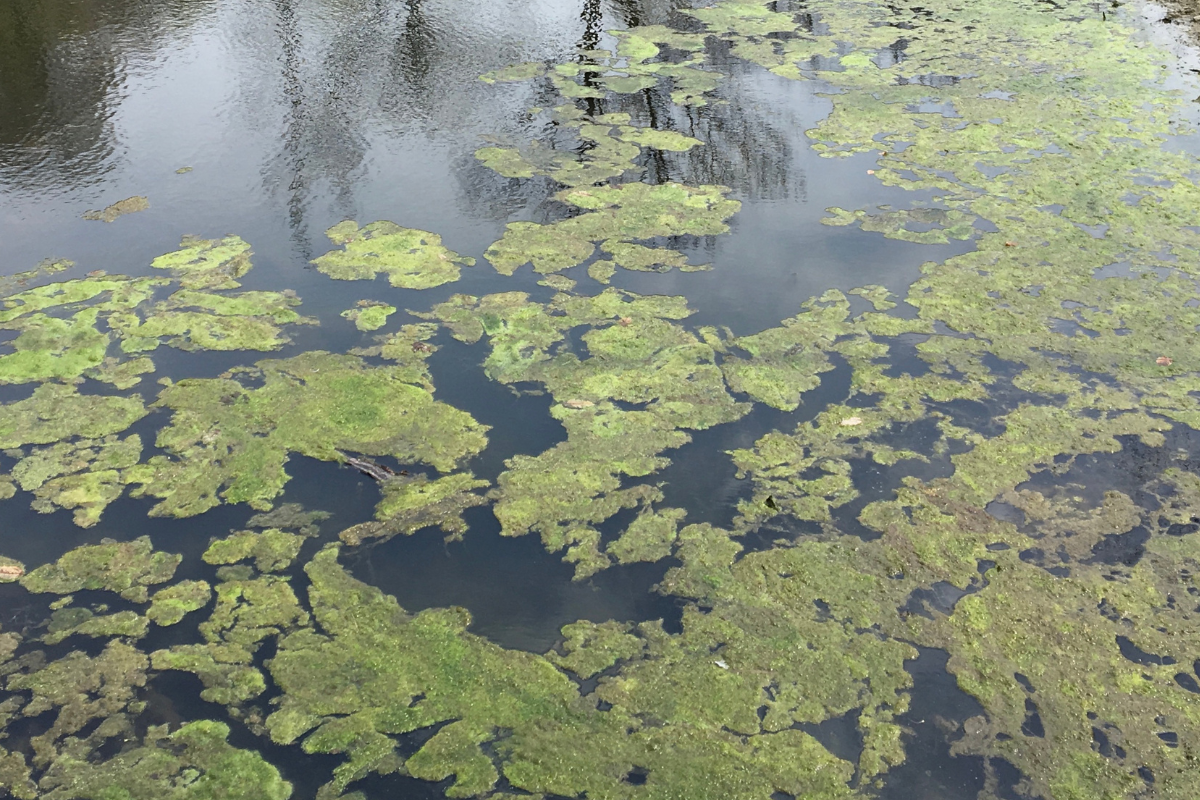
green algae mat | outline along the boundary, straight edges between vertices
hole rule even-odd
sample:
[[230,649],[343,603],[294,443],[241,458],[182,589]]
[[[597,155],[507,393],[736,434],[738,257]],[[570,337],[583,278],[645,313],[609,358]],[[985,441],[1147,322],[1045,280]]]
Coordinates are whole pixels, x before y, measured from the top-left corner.
[[[614,31],[558,62],[524,62],[481,76],[490,92],[531,83],[540,99],[523,128],[476,150],[477,166],[512,184],[550,186],[547,213],[507,223],[475,260],[403,220],[336,223],[310,264],[319,281],[348,281],[359,301],[325,310],[285,286],[251,289],[260,255],[243,237],[183,237],[178,249],[116,275],[50,259],[0,285],[0,486],[6,538],[30,511],[52,516],[65,543],[26,563],[0,549],[0,603],[19,609],[0,635],[0,797],[87,800],[433,797],[752,800],[917,797],[1067,799],[1200,798],[1200,164],[1186,143],[1191,95],[1170,89],[1178,69],[1121,4],[1008,0],[908,4],[818,0],[799,9],[752,0],[681,8],[671,22]],[[807,135],[812,149],[912,201],[826,211],[825,225],[925,247],[958,243],[957,255],[926,261],[912,286],[828,289],[752,331],[736,331],[689,298],[687,282],[737,266],[701,263],[694,241],[721,242],[743,207],[729,186],[653,179],[650,166],[665,153],[724,157],[699,136],[621,109],[650,92],[680,120],[722,104],[733,71],[761,71],[808,86],[830,109]],[[404,607],[353,566],[398,537],[443,535],[448,542],[527,536],[582,583],[613,569],[655,568],[653,590],[679,611],[676,619],[582,619],[566,625],[544,653],[515,649],[480,634],[464,607]],[[465,370],[542,417],[554,437],[488,457],[512,433],[453,384]],[[688,462],[735,477],[738,490],[715,515],[680,500]],[[360,474],[360,518],[342,526],[304,476]],[[930,746],[977,777],[956,793],[924,788],[912,766]],[[927,654],[945,658],[936,686],[969,712],[917,719]],[[634,273],[670,274],[676,295],[631,291]],[[156,518],[110,539],[114,507]],[[164,712],[164,692],[184,681],[197,696]],[[312,348],[314,328],[357,346]],[[193,519],[186,542],[153,527]]]

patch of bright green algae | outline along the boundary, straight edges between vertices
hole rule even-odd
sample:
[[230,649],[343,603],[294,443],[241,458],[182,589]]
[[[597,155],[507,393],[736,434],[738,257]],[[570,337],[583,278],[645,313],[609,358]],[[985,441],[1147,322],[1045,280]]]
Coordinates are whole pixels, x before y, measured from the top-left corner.
[[0,384],[56,380],[75,381],[86,376],[126,389],[141,380],[139,376],[153,370],[153,364],[145,357],[126,359],[121,357],[153,350],[163,343],[185,350],[273,350],[290,341],[281,326],[315,323],[293,310],[301,302],[290,292],[263,291],[221,295],[214,291],[239,287],[237,279],[250,269],[249,246],[235,236],[220,240],[184,239],[184,249],[155,259],[151,266],[170,270],[183,287],[162,301],[154,302],[155,293],[173,281],[160,278],[135,278],[94,273],[85,278],[45,284],[6,295],[0,315],[0,330],[17,331],[17,336],[4,346],[13,352],[0,353]]
[[397,311],[396,307],[375,301],[362,300],[358,303],[356,308],[342,312],[342,316],[353,322],[360,331],[374,331],[385,326],[389,316]]
[[[565,558],[576,565],[577,577],[585,577],[611,564],[611,558],[600,550],[600,532],[595,526],[624,509],[642,506],[662,498],[655,485],[628,481],[647,477],[671,463],[661,454],[691,441],[687,430],[700,430],[741,418],[750,408],[729,395],[713,347],[675,322],[691,314],[683,297],[641,297],[610,289],[590,298],[559,293],[549,304],[533,303],[525,293],[507,293],[478,298],[461,295],[435,307],[429,316],[442,321],[457,339],[472,343],[486,336],[492,350],[483,363],[488,375],[505,384],[541,383],[556,401],[550,413],[565,427],[567,439],[541,455],[515,455],[497,481],[494,510],[505,536],[537,532],[551,551],[565,550]],[[587,351],[577,354],[564,346],[570,330],[587,326],[580,339]]]
[[0,783],[8,795],[19,800],[91,798],[210,800],[233,798],[286,800],[292,792],[277,770],[254,752],[236,749],[228,744],[229,726],[215,721],[189,721],[171,733],[167,725],[138,725],[148,703],[138,698],[147,683],[147,658],[124,641],[113,640],[95,657],[76,650],[48,663],[41,651],[31,651],[12,659],[12,647],[5,654],[3,719],[38,718],[46,721],[38,734],[19,743],[5,730],[0,733]]
[[182,380],[165,388],[155,406],[172,410],[171,424],[159,431],[157,444],[170,455],[156,456],[140,466],[132,479],[140,485],[134,495],[159,498],[152,515],[193,516],[223,502],[244,503],[266,511],[289,479],[284,466],[292,453],[328,461],[342,461],[347,453],[394,457],[403,463],[423,462],[445,471],[484,448],[487,429],[465,413],[435,400],[424,386],[414,385],[412,371],[399,366],[370,367],[357,357],[316,351],[290,359],[259,362],[254,370],[243,370],[228,378]]
[[[671,82],[674,103],[701,104],[720,76],[706,68],[705,35],[785,78],[821,80],[833,111],[809,136],[827,157],[875,151],[880,183],[923,192],[914,208],[831,209],[829,222],[920,243],[975,237],[975,251],[931,265],[903,299],[877,286],[852,291],[875,310],[853,316],[851,300],[834,290],[799,306],[795,316],[754,335],[686,327],[686,301],[609,291],[582,298],[562,279],[548,303],[518,292],[453,299],[350,357],[318,353],[168,386],[158,403],[173,415],[157,441],[167,454],[114,471],[160,501],[156,514],[193,515],[226,500],[267,508],[283,489],[290,453],[336,462],[356,453],[429,464],[446,473],[383,480],[375,520],[341,534],[350,544],[436,525],[455,538],[487,483],[458,468],[485,445],[485,427],[434,400],[426,363],[438,325],[468,344],[486,340],[485,373],[514,391],[546,391],[566,439],[541,454],[512,457],[489,496],[505,536],[536,532],[585,576],[614,563],[677,558],[657,589],[684,604],[680,634],[654,623],[580,622],[564,627],[562,644],[543,656],[503,649],[471,633],[465,610],[431,609],[415,614],[346,574],[331,547],[307,564],[306,606],[286,576],[255,573],[286,569],[299,553],[298,527],[268,518],[211,545],[204,560],[222,565],[217,587],[186,582],[157,590],[145,615],[58,604],[46,641],[77,634],[114,638],[98,656],[74,653],[45,667],[0,637],[10,716],[59,712],[26,754],[0,749],[0,776],[16,797],[38,797],[33,774],[67,756],[136,730],[127,709],[146,680],[147,660],[126,641],[213,603],[199,641],[153,652],[152,667],[196,672],[212,700],[279,742],[344,757],[325,793],[333,796],[372,772],[448,782],[451,797],[513,792],[578,797],[834,798],[875,794],[903,760],[914,646],[944,648],[953,677],[985,709],[951,734],[954,755],[1004,759],[1021,770],[1020,794],[1054,800],[1198,796],[1196,678],[1200,479],[1160,448],[1179,424],[1197,427],[1197,173],[1191,157],[1160,148],[1178,101],[1159,87],[1159,55],[1099,9],[1009,0],[911,7],[824,0],[807,9],[819,24],[758,0],[733,0],[689,11],[704,33],[677,33],[655,25],[615,34],[616,52],[591,51],[569,65],[518,65],[487,80],[542,79],[564,97],[600,98]],[[690,269],[681,252],[657,247],[658,237],[719,234],[737,207],[721,186],[588,185],[625,175],[646,148],[685,150],[700,144],[566,104],[551,119],[587,147],[581,157],[540,144],[485,148],[477,155],[504,176],[553,178],[575,217],[545,224],[513,223],[487,256],[506,275],[529,263],[543,275],[582,265],[601,283],[623,269]],[[126,319],[162,284],[98,277],[9,295],[0,322],[20,332],[3,373],[21,381],[71,379],[101,368],[106,355],[87,320]],[[0,445],[23,449],[13,479],[39,488],[91,468],[134,439],[108,439],[145,414],[141,400],[84,395],[49,382],[0,410]],[[690,523],[651,480],[695,431],[741,419],[755,402],[794,412],[835,363],[849,367],[849,396],[729,454],[746,487],[730,530]],[[324,262],[333,277],[388,277],[416,289],[457,279],[459,260],[429,233],[343,223]],[[142,604],[171,574],[106,542],[24,576],[28,589],[65,593],[106,587]],[[834,757],[802,728],[853,714],[864,747],[856,765]],[[220,315],[236,301],[196,284],[155,313]],[[292,304],[247,292],[234,315],[289,324]],[[897,486],[858,510],[854,537],[845,532],[866,464]],[[195,341],[206,326],[159,323],[163,332],[143,337],[94,329],[128,344]],[[186,264],[224,263],[219,243],[185,242]],[[267,797],[284,791],[270,767],[241,752]],[[269,677],[281,693],[265,721],[248,704],[267,690]],[[1092,463],[1131,465],[1119,492]],[[599,527],[625,509],[633,520],[606,543]],[[964,596],[936,609],[921,598],[949,585]],[[781,539],[749,553],[738,537],[776,531]],[[236,279],[236,268],[195,269],[196,281]],[[1012,507],[1016,524],[987,512],[998,501]],[[948,477],[920,480],[907,474],[917,464]],[[818,523],[819,535],[797,535],[794,522]],[[413,753],[406,733],[430,734]]]
[[21,489],[34,494],[33,509],[43,513],[49,513],[59,508],[74,509],[74,522],[81,527],[90,527],[98,522],[103,510],[124,492],[124,473],[139,462],[142,451],[142,442],[136,434],[122,439],[112,435],[98,440],[78,439],[68,443],[61,442],[47,447],[34,448],[14,466],[12,476]]
[[68,798],[113,797],[147,800],[165,797],[182,800],[285,800],[292,795],[292,785],[284,780],[277,769],[254,752],[237,749],[228,744],[229,728],[225,723],[204,720],[187,723],[171,734],[166,725],[152,729],[141,746],[100,763],[65,757],[55,762],[42,782],[49,790],[44,796],[48,798]]
[[625,185],[566,189],[556,195],[557,200],[588,212],[555,223],[543,224],[524,222],[510,223],[503,237],[488,248],[484,256],[502,274],[510,275],[526,263],[532,263],[535,272],[544,274],[557,272],[583,263],[593,255],[597,245],[609,253],[615,264],[631,269],[664,271],[674,267],[686,268],[685,256],[673,250],[638,247],[638,241],[657,237],[690,235],[701,236],[722,234],[728,230],[726,221],[739,210],[740,202],[725,197],[729,190],[720,186],[691,187],[672,183],[651,186],[640,182]]
[[207,563],[217,565],[228,565],[253,559],[259,572],[273,572],[285,569],[294,561],[307,536],[273,528],[259,532],[249,530],[236,532],[228,537],[212,542],[203,555],[203,560]]
[[75,388],[60,384],[44,384],[37,387],[29,398],[0,406],[0,447],[8,449],[34,444],[41,445],[50,444],[76,436],[91,438],[101,438],[124,430],[147,413],[140,396],[122,397],[80,394]]
[[460,255],[442,245],[440,236],[434,233],[401,227],[391,222],[374,222],[360,228],[354,221],[345,221],[329,229],[327,235],[333,243],[344,246],[312,261],[322,273],[339,280],[368,280],[383,272],[392,286],[409,289],[430,288],[458,280],[461,266],[471,266],[475,260]]
[[210,617],[199,626],[204,642],[192,644],[178,644],[151,654],[151,662],[155,669],[184,671],[196,674],[204,686],[201,696],[208,701],[237,706],[251,700],[266,690],[265,677],[255,664],[255,657],[264,642],[295,628],[307,626],[310,617],[302,607],[286,578],[278,576],[254,577],[247,567],[245,573],[222,581],[215,586],[215,606]]
[[182,350],[249,350],[268,351],[278,349],[290,341],[280,327],[287,324],[315,324],[314,320],[303,317],[293,309],[301,303],[291,292],[245,292],[234,295],[218,295],[210,293],[182,290],[144,311],[144,317],[132,312],[110,316],[109,325],[122,337],[121,350],[127,353],[150,352],[163,343]]
[[250,245],[237,236],[230,235],[220,239],[208,240],[192,236],[183,237],[180,250],[157,257],[151,263],[152,268],[168,270],[179,280],[183,288],[189,290],[209,290],[237,288],[241,285],[239,281],[252,267]]
[[[744,691],[739,676],[716,665],[706,645],[677,643],[650,623],[642,633],[656,656],[646,659],[644,681],[683,661],[694,687],[677,695],[631,692],[631,685],[615,683],[595,696],[581,696],[574,681],[541,656],[503,649],[465,631],[470,617],[459,608],[409,614],[377,590],[353,579],[336,563],[337,549],[326,549],[307,566],[315,628],[285,635],[269,668],[284,694],[265,724],[276,743],[301,742],[306,752],[343,753],[346,761],[334,771],[333,791],[373,772],[399,772],[432,781],[453,777],[449,797],[486,795],[502,778],[517,791],[568,796],[631,796],[626,776],[636,769],[644,770],[646,797],[696,796],[710,791],[729,798],[767,798],[774,790],[811,798],[847,797],[851,768],[798,729],[761,732],[754,709],[762,695]],[[436,733],[409,757],[402,756],[396,736],[436,725]],[[602,641],[630,659],[638,653],[631,643],[617,644],[606,625]],[[580,630],[575,651],[597,637]],[[600,697],[613,704],[606,712],[597,708]],[[749,700],[743,716],[735,711]]]
[[[877,625],[884,641],[912,641],[949,650],[951,670],[988,713],[965,726],[956,753],[1004,757],[1023,770],[1027,794],[1061,800],[1078,797],[1193,797],[1194,685],[1195,613],[1181,593],[1194,594],[1195,534],[1186,498],[1161,503],[1169,514],[1137,509],[1126,495],[1110,491],[1096,510],[1021,486],[1068,469],[1084,454],[1122,454],[1130,441],[1157,448],[1174,422],[1200,426],[1194,405],[1197,311],[1196,171],[1192,157],[1161,148],[1179,101],[1161,88],[1161,56],[1110,10],[1052,6],[1018,0],[911,7],[833,0],[806,7],[811,19],[757,0],[686,11],[739,55],[789,79],[818,78],[828,90],[833,113],[809,134],[817,151],[832,157],[876,151],[875,177],[884,185],[927,192],[914,208],[832,209],[830,222],[920,243],[976,238],[976,251],[927,266],[905,299],[918,315],[909,321],[885,314],[895,303],[876,287],[859,292],[876,310],[852,319],[844,297],[826,294],[779,327],[741,338],[701,331],[733,393],[792,411],[836,360],[851,366],[851,397],[789,432],[774,432],[732,455],[752,487],[735,525],[740,532],[788,518],[822,522],[827,539],[735,558],[739,546],[721,531],[661,524],[647,508],[608,552],[671,538],[686,568],[673,572],[661,589],[698,598],[729,593],[740,609],[762,607],[769,575],[749,566],[799,553],[822,565],[833,547],[844,560],[828,571],[843,588],[868,579],[872,588],[841,594],[843,611],[820,593],[833,618]],[[489,316],[445,315],[460,339],[489,335],[494,347],[485,367],[498,381],[517,381],[559,358],[555,328],[526,310],[519,321],[491,307]],[[556,237],[541,227],[517,226],[493,250],[502,272],[531,261],[539,272],[563,269],[591,258],[598,238],[571,235],[571,219]],[[868,504],[858,519],[877,539],[866,543],[838,532],[838,516],[859,493],[852,470],[864,461],[889,469],[935,459],[953,470],[949,480],[903,480],[893,498]],[[555,85],[568,97],[644,87],[634,71],[599,81],[609,63],[602,56],[556,69]],[[880,775],[904,756],[889,708],[866,741],[864,776]],[[1139,527],[1151,531],[1144,557],[1129,569],[1109,568],[1092,550]],[[942,581],[972,592],[950,610],[912,616],[904,602]],[[618,50],[635,67],[658,65],[659,40],[634,29]],[[602,415],[603,396],[562,397],[546,382],[565,414]],[[1037,522],[1018,530],[983,511],[1000,497]],[[496,505],[527,506],[533,520],[543,495],[524,485]],[[1122,636],[1163,657],[1135,664],[1116,645]],[[930,423],[937,434],[914,449],[903,445],[907,429]],[[845,652],[846,646],[811,637],[805,646],[826,658]],[[1047,735],[1023,732],[1030,703],[1037,709]],[[894,655],[860,674],[900,676]],[[558,165],[528,157],[524,173],[553,175]],[[899,335],[917,344],[918,364],[901,362]],[[961,415],[964,399],[988,403],[985,419]],[[585,470],[595,449],[579,447],[564,462]],[[603,259],[590,266],[597,281],[611,278],[617,265]],[[1120,747],[1102,756],[1093,727]],[[1170,498],[1188,484],[1173,477],[1159,498]],[[1017,556],[1045,550],[1046,566]]]
[[30,592],[41,593],[70,594],[84,589],[111,591],[130,601],[141,603],[148,599],[148,587],[169,581],[181,560],[181,556],[154,550],[148,537],[142,537],[129,542],[121,543],[112,542],[80,547],[65,554],[56,562],[42,566],[26,574],[20,583]]
[[[494,145],[481,148],[474,154],[485,166],[508,178],[548,177],[560,184],[573,187],[587,186],[643,169],[638,163],[644,148],[673,152],[686,152],[702,144],[699,140],[670,130],[660,130],[629,125],[630,115],[617,113],[588,115],[571,104],[564,104],[543,112],[552,124],[556,139],[564,135],[573,135],[578,141],[579,147],[566,147],[536,139],[519,146]],[[606,82],[606,88],[613,88],[612,78]],[[575,85],[566,81],[561,85]]]
[[445,475],[431,480],[426,476],[397,476],[381,483],[382,496],[375,510],[375,520],[350,527],[339,534],[342,541],[351,545],[358,545],[369,539],[388,538],[397,534],[411,535],[424,528],[437,527],[444,531],[448,540],[460,540],[468,528],[462,514],[466,509],[487,503],[487,498],[475,491],[490,486],[489,481],[479,480],[470,472]]
[[174,625],[181,621],[187,614],[202,608],[207,605],[212,595],[210,584],[203,580],[185,580],[156,591],[150,599],[151,603],[145,614],[149,620],[160,626]]

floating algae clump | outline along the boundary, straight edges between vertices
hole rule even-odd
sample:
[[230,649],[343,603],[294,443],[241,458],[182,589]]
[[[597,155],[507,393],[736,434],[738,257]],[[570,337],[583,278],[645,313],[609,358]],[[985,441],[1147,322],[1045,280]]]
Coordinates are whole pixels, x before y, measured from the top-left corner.
[[152,268],[168,270],[179,280],[184,289],[197,290],[231,289],[241,286],[238,280],[252,268],[250,245],[239,237],[231,235],[221,239],[208,240],[190,236],[182,238],[180,250],[157,257],[151,263]]
[[253,515],[246,523],[247,528],[267,529],[272,528],[294,531],[306,537],[319,535],[320,523],[332,516],[327,512],[316,510],[306,512],[300,503],[284,503],[269,511]]
[[94,307],[101,312],[107,312],[130,309],[151,298],[157,288],[167,285],[169,281],[157,278],[137,278],[99,275],[94,277],[52,283],[28,289],[3,298],[4,311],[0,311],[0,322],[8,324],[25,315],[49,309],[70,306],[102,298]]
[[211,589],[208,583],[202,580],[185,580],[159,590],[150,598],[151,604],[145,613],[149,620],[160,626],[168,626],[178,623],[189,613],[207,605],[212,595]]
[[208,564],[226,565],[254,559],[256,568],[262,572],[271,572],[286,569],[298,555],[306,536],[273,528],[269,528],[260,532],[252,531],[239,531],[226,538],[214,541],[203,554],[203,560]]
[[[659,500],[662,494],[653,484],[628,484],[627,478],[645,478],[671,463],[661,454],[691,441],[686,429],[700,430],[741,418],[750,408],[729,395],[712,346],[674,322],[691,314],[682,297],[644,297],[609,289],[592,298],[559,294],[546,305],[531,302],[526,294],[514,292],[478,298],[461,295],[435,307],[428,316],[442,320],[456,338],[473,343],[486,335],[492,350],[483,363],[488,374],[504,383],[535,381],[545,385],[557,402],[550,413],[566,428],[567,440],[536,456],[518,455],[509,460],[498,481],[494,510],[506,536],[537,532],[550,551],[566,550],[565,559],[576,564],[576,576],[582,578],[608,566],[612,559],[600,551],[597,525],[621,511]],[[588,351],[577,354],[562,346],[572,328],[589,327],[579,338]]]
[[[945,244],[951,239],[963,240],[971,237],[975,232],[972,225],[973,218],[959,211],[929,208],[882,212],[873,216],[864,211],[850,212],[840,208],[830,208],[831,217],[821,220],[825,225],[844,226],[859,222],[862,230],[881,233],[889,238],[925,244]],[[927,230],[914,230],[914,227],[925,227]]]
[[67,320],[35,312],[5,326],[21,332],[10,344],[14,352],[0,356],[0,382],[15,383],[74,378],[102,364],[111,338],[95,328],[99,310],[93,308],[80,311]]
[[368,539],[389,538],[397,534],[411,535],[424,528],[436,526],[445,532],[448,540],[461,539],[468,527],[461,514],[468,508],[485,504],[487,499],[475,491],[490,485],[487,481],[477,480],[472,473],[455,473],[430,480],[427,476],[395,477],[385,481],[381,485],[382,497],[375,510],[376,520],[352,526],[340,533],[341,541],[351,545],[357,545]]
[[148,198],[144,196],[134,196],[116,202],[100,210],[88,210],[82,217],[86,220],[103,221],[110,224],[122,216],[150,209]]
[[137,493],[161,498],[152,515],[192,516],[223,502],[246,502],[265,511],[289,479],[284,466],[291,452],[327,461],[343,460],[343,450],[373,456],[392,456],[405,463],[424,462],[444,471],[486,446],[485,428],[464,412],[435,401],[427,390],[410,382],[412,376],[401,367],[369,367],[358,357],[311,352],[286,360],[259,362],[256,370],[237,375],[261,378],[261,385],[253,389],[233,378],[183,380],[166,388],[155,405],[173,410],[172,424],[160,430],[156,444],[172,455],[155,457],[139,468]]
[[154,350],[163,342],[181,350],[275,350],[290,341],[279,326],[291,323],[313,324],[313,320],[303,317],[293,309],[301,303],[291,292],[245,292],[233,295],[220,295],[184,289],[144,311],[144,319],[135,312],[113,314],[108,323],[122,338],[121,349],[128,354]]
[[122,611],[105,615],[97,615],[85,608],[74,607],[56,610],[52,615],[47,628],[47,633],[42,640],[48,645],[55,645],[75,634],[96,637],[113,637],[120,636],[132,639],[142,638],[148,630],[148,619],[132,611]]
[[606,552],[620,563],[628,563],[640,561],[657,561],[670,555],[677,536],[679,524],[686,515],[685,509],[662,509],[660,510],[645,510],[629,525],[623,533],[606,548]]
[[[147,685],[147,657],[122,641],[111,641],[94,657],[77,650],[47,664],[43,653],[34,651],[8,661],[12,647],[3,652],[5,701],[0,707],[0,720],[37,719],[36,734],[24,741],[11,739],[7,728],[0,732],[0,780],[7,795],[23,800],[39,798],[121,798],[125,800],[152,800],[163,797],[211,800],[228,797],[285,800],[292,790],[275,769],[254,753],[233,748],[225,742],[230,729],[220,722],[190,721],[170,735],[166,725],[148,728],[139,722],[148,704],[138,698]],[[62,609],[53,616],[47,641],[57,641],[74,632],[95,635],[139,635],[144,632],[146,619],[126,611],[99,618],[82,609]],[[102,632],[95,622],[123,618],[140,619],[140,634],[112,626]]]
[[89,545],[77,548],[67,553],[54,563],[37,568],[23,577],[20,582],[28,591],[42,593],[69,594],[85,589],[112,591],[133,602],[145,602],[148,598],[148,587],[169,581],[181,560],[182,556],[153,550],[149,537],[142,537],[129,542]]
[[205,643],[175,645],[167,649],[155,651],[150,658],[155,669],[188,671],[197,675],[205,687],[200,696],[207,700],[228,705],[238,705],[260,695],[266,688],[264,677],[255,664],[255,655],[264,641],[298,627],[306,627],[309,619],[286,579],[275,576],[227,580],[216,585],[216,603],[210,618],[199,625]]
[[[90,656],[78,650],[47,664],[40,658],[17,659],[6,678],[5,687],[23,717],[48,716],[42,732],[28,740],[32,751],[32,766],[43,769],[60,756],[76,752],[88,753],[112,739],[120,740],[134,735],[132,713],[139,711],[135,704],[138,690],[146,684],[147,658],[124,641],[116,640],[108,643],[98,655]],[[26,796],[31,798],[39,796],[31,790]],[[29,774],[27,764],[21,771]]]
[[380,273],[386,274],[392,286],[409,289],[430,288],[458,280],[461,266],[470,266],[475,262],[444,247],[440,236],[425,231],[403,228],[390,222],[375,222],[360,228],[354,221],[345,221],[329,229],[326,234],[336,244],[345,246],[343,250],[330,252],[312,261],[320,272],[339,280],[370,280]]
[[89,438],[100,438],[122,431],[147,413],[140,396],[121,397],[81,394],[71,387],[59,384],[44,384],[37,387],[31,396],[23,400],[0,406],[0,448],[16,448],[32,444],[48,444],[78,436]]
[[291,785],[282,778],[277,769],[254,752],[237,749],[228,744],[229,727],[223,723],[205,720],[187,723],[171,734],[165,725],[148,731],[145,742],[140,746],[98,763],[66,755],[54,762],[40,783],[47,791],[42,797],[65,800],[72,798],[116,798],[138,800],[286,800],[292,793]]
[[[699,140],[671,131],[631,126],[629,114],[608,114],[588,116],[573,105],[562,105],[552,109],[551,118],[556,138],[567,132],[574,132],[581,147],[564,146],[536,139],[521,147],[491,146],[478,149],[474,154],[484,165],[508,178],[527,178],[542,174],[565,186],[582,187],[620,176],[628,171],[642,169],[637,162],[643,147],[682,153],[702,144]],[[562,82],[562,86],[575,86],[574,82]],[[612,88],[611,80],[621,80],[614,78],[607,81],[608,88]]]
[[140,436],[131,435],[122,440],[113,435],[97,440],[85,439],[59,443],[46,447],[34,448],[14,466],[12,475],[22,490],[33,492],[36,498],[32,506],[39,512],[48,513],[60,508],[75,510],[74,522],[81,527],[89,527],[97,523],[104,509],[124,492],[123,472],[139,462],[142,450]]
[[[309,595],[318,629],[297,631],[283,638],[269,669],[284,694],[266,724],[275,742],[301,741],[307,752],[345,753],[348,759],[335,770],[334,791],[372,772],[402,771],[425,780],[455,779],[447,793],[454,798],[487,794],[501,777],[518,790],[567,796],[626,796],[625,776],[639,768],[647,773],[646,785],[660,796],[696,796],[707,791],[728,798],[765,798],[775,791],[823,799],[852,796],[845,784],[852,770],[799,729],[760,734],[752,705],[753,735],[728,729],[719,714],[702,712],[691,694],[682,702],[654,692],[642,696],[614,693],[611,711],[598,711],[594,697],[581,697],[575,684],[545,659],[528,653],[504,650],[464,631],[470,617],[458,609],[406,613],[393,599],[347,575],[336,562],[337,549],[325,549],[305,568],[311,580]],[[713,665],[709,651],[690,656],[712,672],[705,703],[726,704],[735,677]],[[393,736],[442,724],[414,755],[403,757]],[[649,636],[670,640],[651,626]],[[632,657],[636,649],[621,647],[621,652]]]
[[603,247],[625,254],[631,269],[669,268],[683,263],[679,253],[664,251],[649,260],[641,250],[627,248],[636,241],[664,236],[715,235],[728,231],[726,221],[740,209],[740,202],[725,198],[729,190],[720,186],[691,187],[678,184],[652,185],[633,183],[623,185],[568,189],[557,194],[555,199],[588,212],[554,223],[543,225],[527,222],[510,222],[504,236],[488,248],[485,256],[500,273],[510,275],[530,261],[536,273],[554,273],[582,263],[594,253],[596,244],[605,243]]
[[581,621],[564,626],[562,632],[565,640],[562,645],[563,653],[552,652],[546,656],[554,664],[573,673],[586,680],[611,667],[619,661],[633,658],[642,654],[646,643],[639,637],[629,632],[629,626],[611,621],[603,623]]
[[156,278],[134,278],[98,274],[84,279],[52,283],[7,296],[0,314],[0,328],[19,332],[6,346],[14,351],[0,355],[0,384],[91,377],[126,389],[139,381],[138,375],[154,370],[152,362],[143,357],[124,362],[108,353],[112,342],[119,341],[121,353],[128,354],[155,350],[162,342],[184,350],[275,350],[290,340],[281,332],[282,325],[314,323],[293,310],[301,302],[290,292],[245,292],[238,294],[217,294],[205,290],[238,287],[235,278],[249,269],[248,246],[235,237],[237,244],[198,241],[179,253],[161,257],[153,265],[173,270],[184,286],[161,302],[151,303],[157,290],[172,281]]
[[397,311],[396,307],[375,301],[359,301],[356,308],[342,312],[342,316],[352,321],[359,330],[366,331],[376,330],[386,325],[388,317]]

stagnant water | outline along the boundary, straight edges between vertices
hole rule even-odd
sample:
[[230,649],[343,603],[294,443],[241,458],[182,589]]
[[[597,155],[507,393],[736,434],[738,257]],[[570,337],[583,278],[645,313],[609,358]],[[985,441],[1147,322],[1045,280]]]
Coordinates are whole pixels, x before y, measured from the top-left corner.
[[0,796],[67,798],[585,797],[590,798],[1192,798],[1200,796],[1200,336],[1200,232],[1194,54],[1153,8],[1115,2],[790,0],[461,2],[457,0],[4,0],[0,8]]

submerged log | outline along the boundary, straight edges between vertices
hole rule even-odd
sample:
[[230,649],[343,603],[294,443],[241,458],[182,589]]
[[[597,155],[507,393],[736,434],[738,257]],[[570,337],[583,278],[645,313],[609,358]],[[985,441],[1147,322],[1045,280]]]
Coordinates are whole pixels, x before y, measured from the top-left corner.
[[399,473],[384,465],[364,457],[345,456],[345,463],[377,481],[384,481],[399,477]]

